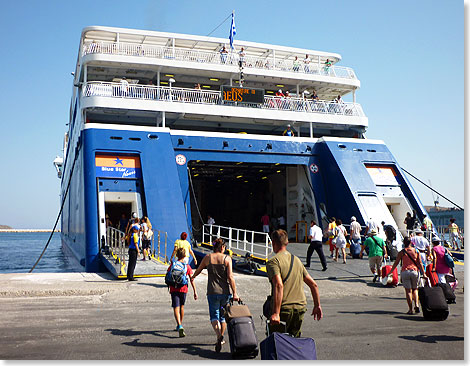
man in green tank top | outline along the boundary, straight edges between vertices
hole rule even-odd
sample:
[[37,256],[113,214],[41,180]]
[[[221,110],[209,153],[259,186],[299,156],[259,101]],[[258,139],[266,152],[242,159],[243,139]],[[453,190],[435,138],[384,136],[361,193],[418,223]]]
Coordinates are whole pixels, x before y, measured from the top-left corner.
[[[295,337],[301,337],[301,327],[304,315],[306,311],[307,302],[303,287],[303,282],[310,288],[314,303],[314,307],[311,314],[317,320],[322,319],[322,310],[320,304],[320,298],[318,286],[311,276],[308,273],[299,258],[288,252],[286,248],[288,243],[288,239],[286,231],[280,229],[275,231],[271,234],[273,250],[277,255],[269,260],[266,267],[268,276],[272,289],[272,296],[270,324],[270,332],[287,332]],[[281,321],[286,323],[286,331],[280,324]]]

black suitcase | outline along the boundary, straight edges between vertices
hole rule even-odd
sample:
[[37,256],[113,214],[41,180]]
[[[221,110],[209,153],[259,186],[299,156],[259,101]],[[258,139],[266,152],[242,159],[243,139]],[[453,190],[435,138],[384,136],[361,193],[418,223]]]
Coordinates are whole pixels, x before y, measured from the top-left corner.
[[422,287],[418,288],[418,293],[423,315],[425,319],[430,320],[443,320],[447,319],[449,313],[448,306],[444,293],[441,287],[437,286],[435,287],[431,287]]
[[230,320],[227,324],[231,354],[233,359],[252,358],[257,356],[259,352],[255,326],[252,317],[238,317]]
[[438,287],[442,288],[444,295],[448,304],[455,304],[456,302],[456,297],[454,292],[450,285],[447,283],[439,283],[435,286],[440,286]]

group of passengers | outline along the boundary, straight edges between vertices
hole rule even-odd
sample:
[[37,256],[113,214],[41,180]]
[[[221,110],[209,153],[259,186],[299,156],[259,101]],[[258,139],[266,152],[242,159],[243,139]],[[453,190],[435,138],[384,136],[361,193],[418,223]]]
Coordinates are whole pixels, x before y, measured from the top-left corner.
[[[168,272],[174,267],[180,268],[182,263],[186,268],[184,274],[188,279],[182,287],[169,286],[176,327],[180,337],[185,337],[186,333],[183,326],[184,308],[189,285],[190,283],[194,294],[194,300],[199,300],[194,280],[205,268],[207,272],[207,299],[209,311],[210,322],[216,337],[215,352],[220,352],[225,341],[224,334],[227,328],[224,309],[229,302],[240,300],[233,274],[232,259],[223,239],[218,237],[212,244],[213,252],[206,255],[198,266],[189,242],[185,241],[186,233],[182,233],[180,240],[176,242],[171,258],[176,260],[169,265]],[[281,321],[286,323],[284,330],[296,337],[300,337],[303,318],[306,311],[306,299],[303,288],[303,283],[307,284],[310,288],[314,303],[312,314],[316,320],[320,320],[322,316],[318,286],[304,268],[299,258],[285,250],[288,243],[287,234],[284,230],[278,229],[271,234],[273,250],[277,255],[268,261],[267,268],[268,278],[271,284],[271,300],[267,300],[270,310],[263,311],[269,320],[270,331],[277,331]],[[188,263],[190,254],[194,257],[194,263],[197,268],[194,272]],[[286,282],[290,273],[291,278],[290,282]]]
[[[357,252],[353,252],[360,246],[359,258],[363,257],[364,251],[368,253],[369,268],[373,275],[373,282],[384,280],[401,264],[401,281],[404,287],[408,308],[407,314],[419,313],[418,296],[417,288],[421,277],[424,281],[428,281],[428,276],[436,276],[436,282],[445,283],[449,281],[455,283],[455,276],[452,268],[446,261],[446,254],[451,255],[442,244],[441,240],[437,235],[433,235],[431,240],[432,246],[424,236],[420,227],[408,232],[409,236],[405,236],[403,240],[403,249],[398,252],[391,243],[396,239],[396,235],[392,236],[389,230],[390,225],[386,225],[382,221],[382,228],[371,218],[366,224],[365,229],[364,242],[361,241],[361,226],[353,215],[350,223],[350,235],[339,219],[331,218],[328,227],[324,232],[312,220],[309,236],[311,243],[307,251],[306,265],[309,269],[313,251],[317,252],[324,271],[327,271],[327,263],[322,246],[322,240],[326,237],[333,260],[337,262],[339,250],[341,251],[344,265],[346,262],[346,254],[345,250],[348,234],[350,241],[350,255],[354,258]],[[383,261],[391,255],[394,262],[388,272],[381,274]],[[426,227],[431,228],[433,223],[428,220],[424,220]],[[411,220],[405,219],[405,225]],[[407,217],[412,217],[408,212]]]

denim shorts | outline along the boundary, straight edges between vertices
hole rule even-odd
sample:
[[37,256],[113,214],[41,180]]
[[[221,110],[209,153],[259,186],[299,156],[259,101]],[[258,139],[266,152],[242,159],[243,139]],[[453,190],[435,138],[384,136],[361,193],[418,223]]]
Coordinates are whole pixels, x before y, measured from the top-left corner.
[[222,323],[225,322],[224,313],[224,307],[229,301],[232,296],[231,294],[211,294],[207,296],[209,307],[210,322],[217,320]]

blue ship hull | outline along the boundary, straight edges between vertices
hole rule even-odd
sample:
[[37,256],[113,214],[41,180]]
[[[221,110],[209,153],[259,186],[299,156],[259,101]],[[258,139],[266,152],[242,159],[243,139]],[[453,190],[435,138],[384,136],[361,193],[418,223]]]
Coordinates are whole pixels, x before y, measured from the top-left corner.
[[[260,164],[273,164],[303,166],[309,175],[315,203],[317,216],[333,216],[348,224],[351,216],[356,216],[362,226],[366,223],[373,209],[366,203],[381,198],[385,188],[378,186],[369,173],[368,167],[383,167],[392,169],[397,183],[395,187],[421,219],[427,213],[396,160],[382,141],[346,138],[296,139],[291,140],[250,135],[237,134],[195,133],[154,128],[133,130],[88,127],[81,132],[79,147],[75,150],[78,156],[62,216],[62,241],[67,250],[77,259],[87,272],[97,272],[106,270],[100,259],[100,217],[99,196],[101,192],[136,192],[141,196],[143,212],[151,219],[154,226],[168,233],[168,253],[172,252],[174,243],[182,231],[193,232],[192,219],[191,184],[188,174],[188,163],[196,161]],[[100,175],[96,165],[96,155],[137,156],[140,163],[139,175],[123,177]],[[322,217],[314,217],[318,222],[322,222]],[[62,180],[65,189],[66,180]],[[231,207],[222,207],[224,211]],[[178,164],[175,158],[179,155]]]

